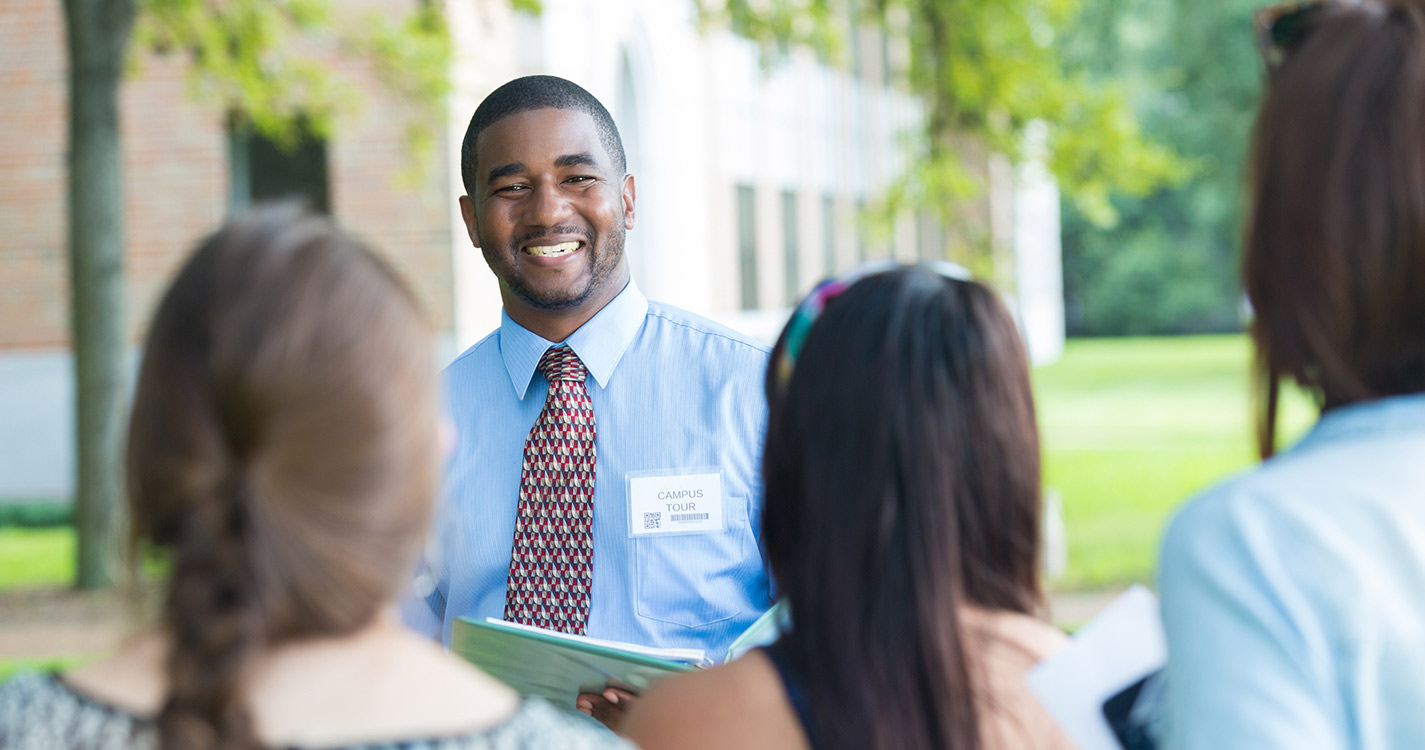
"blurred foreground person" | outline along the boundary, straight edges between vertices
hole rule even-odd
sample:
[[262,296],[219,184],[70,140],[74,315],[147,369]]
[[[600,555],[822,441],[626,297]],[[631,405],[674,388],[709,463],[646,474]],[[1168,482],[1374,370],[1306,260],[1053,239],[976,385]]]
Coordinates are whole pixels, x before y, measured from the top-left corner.
[[762,528],[768,560],[795,624],[778,642],[719,669],[666,679],[633,709],[625,730],[643,748],[893,748],[1064,748],[1069,744],[1023,683],[1024,671],[1065,642],[1063,634],[1034,616],[1042,601],[1039,584],[1040,456],[1025,355],[1014,324],[996,294],[984,286],[920,267],[882,267],[866,276],[822,283],[800,306],[774,349],[766,380],[770,417],[765,449],[766,508]]
[[[1425,356],[1425,4],[1418,2],[1311,3],[1271,10],[1258,17],[1269,67],[1265,100],[1257,121],[1251,168],[1251,205],[1245,245],[1244,285],[1256,315],[1252,328],[1258,366],[1260,467],[1203,494],[1180,512],[1164,538],[1159,583],[1170,652],[1166,745],[1171,748],[1425,748]],[[1273,458],[1281,380],[1291,380],[1316,397],[1323,413],[1314,428],[1291,449]]]
[[393,610],[431,523],[442,445],[429,330],[410,292],[374,254],[323,220],[278,207],[250,214],[202,242],[163,298],[146,341],[128,438],[128,512],[136,556],[159,555],[169,580],[157,627],[127,643],[114,657],[64,674],[25,674],[0,687],[0,749],[149,748],[172,750],[268,747],[460,748],[609,747],[623,742],[578,717],[517,695],[399,626]]

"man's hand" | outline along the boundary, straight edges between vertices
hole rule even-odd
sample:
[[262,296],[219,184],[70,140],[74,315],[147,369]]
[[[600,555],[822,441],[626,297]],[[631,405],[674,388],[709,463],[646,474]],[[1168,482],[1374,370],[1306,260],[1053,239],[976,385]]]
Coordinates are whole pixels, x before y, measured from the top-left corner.
[[594,718],[616,733],[620,731],[627,712],[638,697],[638,694],[619,688],[608,687],[600,694],[583,693],[578,696],[576,703],[578,710]]

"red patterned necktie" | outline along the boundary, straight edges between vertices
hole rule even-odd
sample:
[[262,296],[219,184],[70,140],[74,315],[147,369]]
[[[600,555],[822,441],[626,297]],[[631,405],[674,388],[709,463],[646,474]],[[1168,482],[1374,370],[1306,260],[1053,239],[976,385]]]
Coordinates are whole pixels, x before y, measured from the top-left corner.
[[550,383],[544,407],[531,430],[525,448],[504,616],[506,620],[569,633],[584,634],[589,613],[593,555],[592,531],[595,466],[595,420],[585,382],[587,369],[569,347],[546,350],[537,367]]

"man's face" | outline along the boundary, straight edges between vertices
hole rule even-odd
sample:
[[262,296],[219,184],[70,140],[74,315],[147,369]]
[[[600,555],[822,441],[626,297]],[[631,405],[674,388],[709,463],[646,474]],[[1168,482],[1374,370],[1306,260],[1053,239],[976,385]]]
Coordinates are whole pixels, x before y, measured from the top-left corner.
[[633,227],[634,188],[632,178],[617,172],[599,139],[594,120],[583,112],[546,108],[512,114],[486,127],[476,142],[475,192],[459,201],[470,235],[505,289],[505,305],[521,304],[540,311],[595,312],[616,295],[626,280],[623,256],[625,230]]

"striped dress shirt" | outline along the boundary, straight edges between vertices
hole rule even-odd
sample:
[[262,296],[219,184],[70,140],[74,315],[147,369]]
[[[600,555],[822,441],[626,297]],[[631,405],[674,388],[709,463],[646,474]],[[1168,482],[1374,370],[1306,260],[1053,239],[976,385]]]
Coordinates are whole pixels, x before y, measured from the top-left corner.
[[[715,658],[770,605],[768,579],[760,544],[760,460],[767,411],[762,386],[768,355],[766,346],[718,324],[673,307],[649,302],[632,283],[564,342],[548,342],[503,315],[500,328],[462,354],[446,370],[448,408],[457,430],[457,443],[448,470],[444,504],[412,596],[402,606],[407,624],[449,643],[453,617],[502,617],[526,438],[545,401],[549,384],[535,368],[546,349],[567,343],[589,370],[587,385],[597,426],[593,534],[594,554],[588,636],[662,647],[702,648]],[[719,468],[723,481],[725,531],[706,534],[631,538],[627,479],[631,472],[693,472]]]

